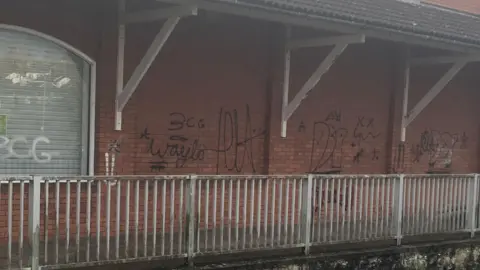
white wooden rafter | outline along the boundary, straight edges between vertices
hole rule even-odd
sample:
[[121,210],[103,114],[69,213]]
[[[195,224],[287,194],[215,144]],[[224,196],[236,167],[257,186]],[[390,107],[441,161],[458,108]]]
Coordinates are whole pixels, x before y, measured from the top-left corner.
[[[330,37],[325,37],[300,40],[291,40],[291,27],[287,26],[285,55],[283,92],[282,107],[281,137],[286,137],[287,127],[287,122],[288,120],[299,106],[303,100],[307,97],[309,92],[318,84],[324,74],[327,73],[330,68],[338,57],[342,54],[349,44],[356,43],[365,43],[365,35],[361,34],[346,35]],[[327,56],[323,60],[291,101],[289,101],[290,73],[291,51],[297,49],[312,47],[319,47],[321,46],[333,46],[333,48]]]
[[[401,134],[400,138],[402,143],[406,141],[406,129],[415,119],[434,99],[466,65],[470,62],[480,61],[480,56],[478,55],[444,56],[432,57],[410,58],[409,52],[405,60],[404,81],[404,89],[402,113]],[[410,73],[412,67],[430,65],[434,65],[437,64],[452,64],[448,71],[444,73],[444,74],[414,106],[409,110],[408,100],[410,84]]]
[[[117,51],[117,77],[115,107],[116,111],[115,116],[115,130],[122,130],[122,111],[137,88],[146,73],[165,44],[178,23],[183,16],[194,15],[198,14],[195,6],[176,6],[169,8],[144,11],[140,11],[135,13],[126,14],[125,6],[127,0],[121,0],[119,6],[118,44]],[[149,22],[162,19],[166,19],[160,30],[153,40],[142,59],[133,72],[126,84],[124,86],[124,52],[126,37],[126,23]]]

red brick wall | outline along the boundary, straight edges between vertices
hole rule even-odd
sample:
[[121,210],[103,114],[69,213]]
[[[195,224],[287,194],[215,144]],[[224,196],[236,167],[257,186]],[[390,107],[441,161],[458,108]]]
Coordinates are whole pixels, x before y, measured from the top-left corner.
[[[117,165],[117,172],[141,174],[160,173],[175,174],[194,173],[203,174],[300,173],[309,172],[382,173],[394,171],[413,172],[426,172],[431,170],[429,163],[437,170],[446,167],[452,172],[471,172],[476,170],[477,153],[474,93],[475,76],[466,68],[409,127],[402,165],[392,168],[394,149],[399,143],[398,115],[401,110],[402,91],[399,70],[400,47],[387,42],[368,40],[366,44],[350,46],[288,121],[288,138],[280,138],[281,93],[283,78],[282,46],[283,30],[282,26],[224,16],[207,17],[199,16],[181,22],[149,71],[126,108],[124,130],[118,133],[106,132],[105,137],[122,139],[120,159]],[[290,100],[328,52],[328,49],[304,49],[293,54]],[[132,70],[141,57],[158,28],[154,25],[140,25],[130,29],[128,51],[127,70]],[[442,74],[436,67],[413,70],[410,109]],[[101,129],[113,125],[113,114],[105,109],[108,117],[101,117]],[[102,139],[99,146],[99,172],[102,171],[103,150],[108,143]],[[444,165],[451,155],[452,165]],[[429,141],[427,145],[420,144],[421,139]],[[449,108],[450,115],[445,115],[445,108]]]
[[[142,81],[123,112],[123,131],[114,131],[114,106],[116,62],[116,18],[111,2],[100,4],[73,3],[68,5],[54,2],[50,5],[26,6],[27,1],[2,10],[15,10],[2,17],[3,22],[28,27],[50,34],[71,44],[95,58],[97,66],[96,174],[103,174],[105,170],[104,154],[116,140],[120,145],[116,168],[116,174],[187,173],[209,174],[296,173],[313,172],[382,173],[391,171],[397,152],[402,93],[399,65],[400,47],[387,42],[368,39],[365,45],[350,45],[288,121],[288,138],[280,138],[281,93],[283,78],[283,26],[222,15],[203,15],[182,20]],[[476,119],[474,66],[463,71],[420,115],[408,129],[403,172],[424,172],[429,170],[429,159],[437,159],[435,167],[441,167],[438,155],[446,155],[453,148],[451,169],[455,172],[471,172],[476,170],[478,129]],[[125,81],[129,78],[159,28],[159,24],[137,24],[127,28]],[[312,48],[294,52],[292,58],[290,100],[328,52],[329,48],[321,49]],[[445,69],[429,67],[414,70],[410,99],[411,107],[440,76]],[[424,147],[420,142],[422,138],[434,142]],[[88,15],[92,20],[82,20]],[[57,20],[65,21],[61,26]]]
[[468,12],[478,14],[480,13],[480,2],[479,2],[475,0],[427,0],[423,1],[426,2],[446,7],[459,10]]
[[[370,40],[366,45],[351,45],[339,58],[313,91],[309,94],[289,120],[287,138],[280,138],[280,106],[276,105],[272,123],[272,139],[274,146],[271,164],[271,173],[320,172],[340,171],[346,173],[363,173],[384,172],[386,167],[387,140],[389,135],[387,129],[388,122],[389,100],[392,90],[393,65],[391,59],[393,55],[392,46],[386,43]],[[292,79],[290,101],[329,50],[315,49],[305,49],[293,54]],[[276,91],[278,101],[281,99],[281,91]],[[280,76],[276,85],[280,88]]]
[[[195,173],[203,174],[336,172],[351,173],[383,173],[391,171],[393,147],[398,146],[397,125],[391,126],[401,108],[401,93],[398,65],[399,48],[387,42],[369,40],[366,44],[350,46],[288,121],[288,138],[280,138],[281,91],[283,80],[282,44],[283,28],[263,23],[254,24],[250,20],[218,16],[213,19],[201,17],[182,21],[140,85],[127,107],[132,113],[124,113],[124,121],[128,123],[117,136],[122,138],[120,160],[117,165],[119,172],[131,171],[136,174],[165,173],[172,174]],[[429,172],[429,159],[436,160],[435,167],[440,168],[438,155],[448,155],[452,150],[452,165],[447,166],[453,172],[470,172],[476,170],[476,129],[473,93],[474,77],[466,68],[408,128],[404,172]],[[308,49],[293,53],[290,100],[328,52],[324,49]],[[425,69],[415,69],[412,77],[411,108],[442,74],[433,67]],[[148,26],[131,35],[131,46],[136,48],[127,64],[129,71],[137,62],[157,28]],[[432,142],[419,151],[415,149],[423,137]],[[453,116],[442,115],[445,107],[449,107]],[[452,99],[467,106],[452,106]],[[99,154],[101,165],[103,144]],[[112,122],[101,126],[112,126]],[[113,119],[110,113],[108,121]]]
[[[133,123],[116,136],[124,136],[118,167],[119,172],[131,171],[136,174],[164,173],[173,174],[195,173],[202,174],[299,173],[310,172],[383,173],[392,171],[392,149],[398,145],[398,123],[392,124],[401,109],[401,80],[398,69],[399,48],[387,42],[368,40],[366,44],[350,46],[288,121],[288,138],[280,138],[281,91],[283,82],[282,41],[283,31],[281,27],[260,22],[255,25],[249,20],[219,16],[213,19],[201,17],[182,21],[126,107],[134,113],[124,113],[124,119]],[[394,171],[415,172],[426,172],[430,170],[429,161],[437,170],[446,167],[452,172],[471,172],[476,170],[477,128],[474,117],[476,110],[473,95],[474,76],[466,68],[409,127],[402,168]],[[328,49],[306,49],[293,53],[290,100],[328,52]],[[410,109],[445,71],[432,67],[413,70]],[[137,59],[127,62],[129,70],[137,62],[156,29],[150,26],[133,35],[131,46],[136,48],[133,53]],[[452,165],[444,165],[451,155]],[[429,141],[427,145],[420,145],[421,139]],[[445,115],[445,107],[451,114]]]
[[[429,162],[434,163],[433,168],[438,169],[449,167],[448,163],[451,162],[451,167],[454,172],[475,172],[478,168],[477,159],[478,139],[478,121],[476,117],[478,110],[475,101],[478,95],[472,87],[474,80],[472,80],[475,69],[471,66],[464,69],[444,90],[411,124],[407,132],[407,137],[412,164],[410,171],[417,172],[428,166]],[[417,102],[431,85],[435,83],[448,67],[428,67],[426,71],[417,68],[418,73],[414,70],[413,82],[411,90],[410,102]],[[436,142],[441,145],[436,147]],[[449,151],[453,151],[450,157]]]
[[[262,151],[265,130],[266,80],[267,66],[266,59],[268,55],[266,30],[264,25],[255,26],[252,22],[242,22],[228,18],[225,24],[215,23],[199,23],[195,18],[182,21],[134,95],[136,103],[142,105],[136,107],[137,113],[135,120],[135,139],[130,141],[136,145],[136,154],[133,159],[136,174],[153,172],[162,164],[150,162],[168,162],[166,171],[183,174],[192,172],[212,174],[219,173],[263,172]],[[139,38],[135,39],[139,44],[132,45],[139,49],[144,47]],[[153,35],[159,29],[153,26],[149,34]],[[135,105],[129,104],[130,109]]]
[[[283,64],[283,26],[226,16],[199,16],[182,20],[124,110],[122,132],[113,131],[116,60],[116,20],[111,1],[92,9],[96,4],[64,4],[59,0],[40,5],[16,1],[19,5],[7,4],[0,12],[3,22],[27,27],[50,34],[71,44],[95,58],[98,65],[97,81],[96,174],[105,174],[104,154],[115,140],[120,144],[120,152],[117,156],[116,174],[283,174],[313,172],[370,173],[405,172],[423,173],[429,170],[429,162],[432,158],[437,168],[445,167],[445,156],[452,157],[451,172],[461,173],[476,172],[478,168],[478,110],[476,105],[479,95],[476,91],[478,66],[469,66],[424,110],[408,129],[404,153],[399,156],[404,161],[398,164],[399,125],[402,100],[401,71],[401,47],[387,42],[368,39],[366,44],[350,46],[289,120],[287,138],[280,138],[280,125]],[[128,28],[127,37],[125,78],[129,77],[159,28],[159,24],[139,24]],[[291,99],[327,53],[328,49],[306,49],[293,54],[291,81]],[[430,68],[413,70],[410,100],[413,104],[434,84],[445,68]],[[0,226],[0,235],[5,236],[4,226]],[[7,203],[2,199],[1,208]]]
[[[100,42],[100,35],[103,27],[97,27],[102,25],[104,8],[103,4],[94,2],[74,1],[64,2],[66,1],[55,0],[44,3],[26,0],[18,1],[5,1],[1,3],[3,7],[0,11],[0,23],[20,26],[32,29],[55,37],[75,47],[93,58],[97,58],[98,50],[98,46]],[[102,1],[106,4],[107,2],[111,3],[114,1]]]

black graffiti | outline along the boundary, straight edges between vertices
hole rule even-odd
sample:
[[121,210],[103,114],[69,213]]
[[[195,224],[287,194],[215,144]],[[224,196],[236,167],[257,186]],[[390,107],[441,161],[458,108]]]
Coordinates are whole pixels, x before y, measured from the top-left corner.
[[379,160],[379,155],[380,151],[378,149],[374,148],[372,152],[372,160]]
[[306,128],[306,127],[303,121],[302,120],[298,128],[298,132],[305,132]]
[[400,142],[395,152],[393,166],[393,172],[395,173],[399,172],[403,172],[405,167],[405,142]]
[[155,138],[152,138],[147,128],[142,132],[140,138],[148,141],[147,151],[151,156],[160,158],[159,163],[163,166],[155,165],[154,170],[160,170],[166,168],[163,165],[170,163],[166,159],[173,159],[176,168],[183,168],[187,162],[190,161],[204,160],[205,154],[204,145],[200,144],[199,139],[190,140],[188,137],[181,135],[171,135],[166,143],[161,146],[157,146],[157,142]]
[[352,146],[361,146],[362,142],[364,142],[370,139],[371,140],[376,139],[379,135],[380,137],[380,133],[378,133],[374,132],[374,118],[369,118],[365,117],[361,116],[363,117],[358,117],[357,123],[353,132],[353,136],[354,140]]
[[119,139],[115,139],[117,140],[114,140],[108,144],[108,152],[111,153],[120,153],[121,144]]
[[187,117],[182,113],[177,112],[173,112],[169,114],[171,118],[170,125],[171,126],[167,129],[171,131],[176,131],[184,129],[185,127],[190,128],[197,128],[201,129],[205,127],[204,119],[196,119],[193,117]]
[[411,153],[412,151],[412,162],[420,162],[424,156],[428,156],[428,165],[430,169],[435,168],[450,168],[452,165],[452,158],[455,147],[459,141],[460,137],[457,133],[452,134],[452,133],[433,130],[427,130],[421,133],[420,139],[418,144],[412,146]]
[[184,130],[193,128],[200,129],[206,128],[204,118],[186,117],[183,113],[175,112],[170,114],[170,119],[168,131],[177,133],[168,136],[167,142],[159,143],[150,133],[148,128],[145,128],[139,138],[148,142],[146,151],[152,156],[160,160],[150,162],[150,168],[152,172],[158,172],[168,168],[171,163],[176,168],[183,168],[187,162],[201,161],[205,159],[205,153],[210,151],[217,154],[217,160],[216,165],[218,174],[222,166],[229,171],[241,172],[247,166],[251,167],[252,172],[256,173],[253,140],[262,137],[267,133],[264,129],[260,131],[252,126],[249,106],[246,104],[245,117],[240,119],[238,110],[227,110],[221,107],[218,117],[218,131],[217,146],[214,148],[208,148],[201,142],[199,138],[191,138],[180,133]]
[[357,152],[354,156],[353,158],[353,162],[357,164],[360,163],[360,160],[363,155],[364,155],[365,151],[363,148],[360,148],[359,152],[358,150]]
[[239,114],[236,109],[228,110],[221,108],[218,115],[218,134],[217,149],[209,149],[217,153],[217,172],[218,174],[223,161],[223,167],[229,171],[241,172],[247,164],[254,174],[256,171],[253,140],[262,137],[266,134],[265,130],[257,130],[252,127],[250,109],[248,105],[246,105],[244,123],[242,126],[239,120]]
[[318,172],[323,167],[328,164],[330,168],[342,168],[343,158],[344,143],[348,133],[347,129],[340,127],[336,127],[323,121],[314,123],[312,143],[310,162],[310,172]]
[[417,145],[412,145],[411,153],[412,155],[412,161],[413,163],[417,163],[420,162],[422,157],[424,153],[421,148],[420,144],[415,144]]
[[148,128],[145,128],[140,135],[140,139],[145,139],[150,140],[150,133],[148,132]]
[[378,160],[380,151],[367,143],[371,143],[380,136],[380,132],[375,132],[374,122],[374,118],[364,117],[365,116],[358,117],[353,133],[351,133],[341,124],[342,118],[342,112],[339,110],[334,110],[328,114],[324,121],[314,122],[311,153],[310,158],[310,173],[319,173],[321,168],[323,173],[325,172],[324,168],[328,166],[332,169],[342,169],[344,161],[344,144],[347,138],[353,141],[351,145],[355,154],[352,159],[353,164],[359,164],[363,158],[367,157],[370,161],[374,161]]
[[357,122],[354,129],[352,136],[353,136],[353,140],[351,144],[352,148],[357,148],[356,154],[353,156],[353,163],[358,165],[361,161],[361,159],[365,157],[371,153],[371,161],[375,161],[379,159],[378,154],[379,154],[379,150],[369,145],[367,145],[380,136],[380,133],[374,131],[374,118],[362,116],[357,118]]
[[379,155],[380,151],[378,149],[374,148],[370,151],[372,152],[366,150],[365,148],[359,148],[355,155],[353,157],[353,162],[354,164],[358,164],[360,163],[362,158],[366,157],[367,155],[370,156],[371,154],[371,161],[375,161],[379,160]]
[[460,143],[461,141],[460,148],[461,149],[466,149],[467,147],[468,139],[469,139],[466,133],[467,132],[463,132],[460,138]]
[[150,162],[150,168],[151,172],[160,172],[167,168],[168,166],[168,162],[162,161],[158,161],[160,162]]
[[[149,153],[154,157],[158,157],[160,161],[153,162],[151,166],[151,171],[160,171],[166,168],[169,163],[173,163],[176,168],[182,168],[189,161],[203,160],[205,155],[204,145],[200,143],[198,138],[191,140],[189,137],[179,134],[170,135],[166,143],[162,146],[157,146],[157,142],[155,138],[152,138],[147,128],[142,132],[140,138],[148,141],[147,153]],[[195,128],[202,129],[206,126],[202,118],[197,119],[194,117],[187,117],[182,113],[174,112],[170,114],[170,125],[168,129],[170,131],[181,131],[186,128]]]
[[342,112],[339,110],[334,110],[330,112],[329,112],[326,118],[325,117],[325,122],[331,121],[340,122],[342,119]]

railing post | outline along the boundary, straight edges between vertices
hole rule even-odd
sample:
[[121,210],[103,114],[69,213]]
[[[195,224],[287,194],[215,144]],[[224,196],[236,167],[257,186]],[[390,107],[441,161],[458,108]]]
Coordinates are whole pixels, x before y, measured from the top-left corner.
[[[40,269],[39,263],[40,243],[40,197],[41,183],[42,177],[38,176],[32,176],[29,185],[29,206],[28,210],[29,214],[28,225],[28,231],[29,243],[31,247],[30,261],[32,270],[36,270]],[[46,193],[45,196],[49,196]]]
[[468,183],[467,202],[467,207],[466,211],[467,211],[466,229],[470,232],[470,236],[473,238],[475,234],[476,229],[477,209],[478,200],[479,176],[478,174],[475,174],[473,178],[470,178]]
[[403,236],[402,233],[403,211],[404,205],[404,173],[395,178],[394,185],[394,195],[393,193],[394,210],[393,208],[394,219],[393,223],[394,229],[393,233],[394,233],[396,239],[397,245],[401,245],[401,241]]
[[311,231],[312,209],[312,197],[313,175],[309,174],[307,178],[302,179],[302,203],[301,207],[302,215],[301,225],[303,238],[302,239],[303,244],[305,245],[304,250],[304,255],[309,255],[310,251],[311,240]]
[[187,237],[187,261],[189,266],[193,266],[193,259],[195,255],[194,251],[195,243],[195,194],[197,175],[190,175],[188,180],[186,210],[186,223],[187,229],[186,227]]

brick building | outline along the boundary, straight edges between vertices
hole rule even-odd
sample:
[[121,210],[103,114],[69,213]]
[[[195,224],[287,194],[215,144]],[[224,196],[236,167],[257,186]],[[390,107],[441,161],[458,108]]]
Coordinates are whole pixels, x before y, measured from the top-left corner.
[[432,4],[462,11],[476,14],[480,14],[480,4],[478,1],[466,0],[427,0],[426,3],[432,3]]
[[[37,66],[24,59],[22,53],[32,53],[32,48],[18,48],[16,57],[9,48],[9,63],[19,63],[4,68],[3,80],[19,89],[27,85],[36,89],[34,97],[5,90],[1,114],[4,121],[4,168],[7,174],[104,174],[107,169],[117,174],[283,174],[312,172],[321,173],[453,172],[476,172],[478,166],[477,75],[478,64],[470,62],[457,74],[406,129],[405,142],[400,144],[405,54],[409,51],[412,56],[446,56],[454,54],[475,54],[479,49],[476,31],[479,19],[473,16],[422,5],[394,1],[376,0],[384,11],[361,14],[362,7],[373,4],[362,1],[353,15],[339,14],[340,5],[328,10],[300,3],[276,7],[269,4],[237,6],[228,3],[206,3],[196,15],[182,18],[126,104],[121,116],[121,126],[115,128],[115,105],[117,66],[118,1],[86,2],[50,1],[42,4],[24,0],[4,3],[2,11],[3,32],[17,42],[36,39],[35,47],[46,46],[40,54],[44,57],[57,49],[59,58],[36,73],[31,71]],[[315,37],[338,36],[343,32],[366,34],[365,42],[355,41],[349,45],[296,110],[290,110],[285,139],[281,136],[285,33],[284,22],[291,22],[294,39]],[[123,80],[126,84],[162,25],[162,21],[127,23]],[[294,96],[323,59],[329,56],[331,46],[293,49],[290,73],[289,109],[295,107]],[[412,67],[408,110],[409,112],[450,67],[446,64]],[[127,4],[127,12],[161,7],[166,4],[153,1],[141,1]],[[114,169],[106,168],[106,152],[115,153]],[[400,15],[393,21],[387,21],[389,11]],[[234,8],[255,10],[254,14],[244,14]],[[29,111],[21,106],[31,104],[39,107]],[[48,76],[49,83],[41,83],[38,76]],[[11,67],[28,66],[21,72]],[[57,45],[45,45],[47,38]],[[131,22],[143,19],[132,15]],[[301,18],[305,13],[315,19]],[[3,46],[13,48],[7,40]],[[66,95],[62,87],[70,89]]]
[[[480,45],[480,17],[431,5],[391,0],[295,0],[268,0],[128,1],[124,7],[122,1],[47,1],[17,0],[3,2],[0,19],[0,153],[2,174],[75,176],[79,175],[220,174],[290,174],[319,173],[359,174],[382,173],[477,173],[480,154],[477,93]],[[73,232],[62,228],[75,225],[77,236],[104,236],[110,233],[109,225],[118,225],[117,233],[128,231],[119,222],[133,219],[131,214],[119,214],[133,205],[133,196],[124,196],[125,191],[106,183],[89,179],[88,186],[96,185],[96,191],[83,192],[86,185],[78,181],[76,190],[54,179],[56,186],[44,184],[36,199],[41,200],[42,221],[38,220],[45,242],[62,227],[61,237],[69,238]],[[20,228],[27,227],[20,211],[29,195],[23,196],[23,183],[18,190],[9,184],[9,224],[0,226],[3,239],[23,238]],[[149,206],[158,194],[148,195],[150,182],[135,186],[136,216],[148,217]],[[163,203],[168,223],[178,217],[171,210],[183,205],[177,201]],[[241,207],[254,209],[255,199],[245,196]],[[170,185],[162,199],[179,192],[178,186]],[[210,209],[207,202],[218,190],[203,196],[205,209]],[[278,217],[289,216],[288,208],[283,214],[280,201]],[[250,190],[262,194],[253,180]],[[257,199],[257,207],[264,210],[261,200]],[[12,208],[12,200],[21,206]],[[8,207],[5,199],[0,206]]]

